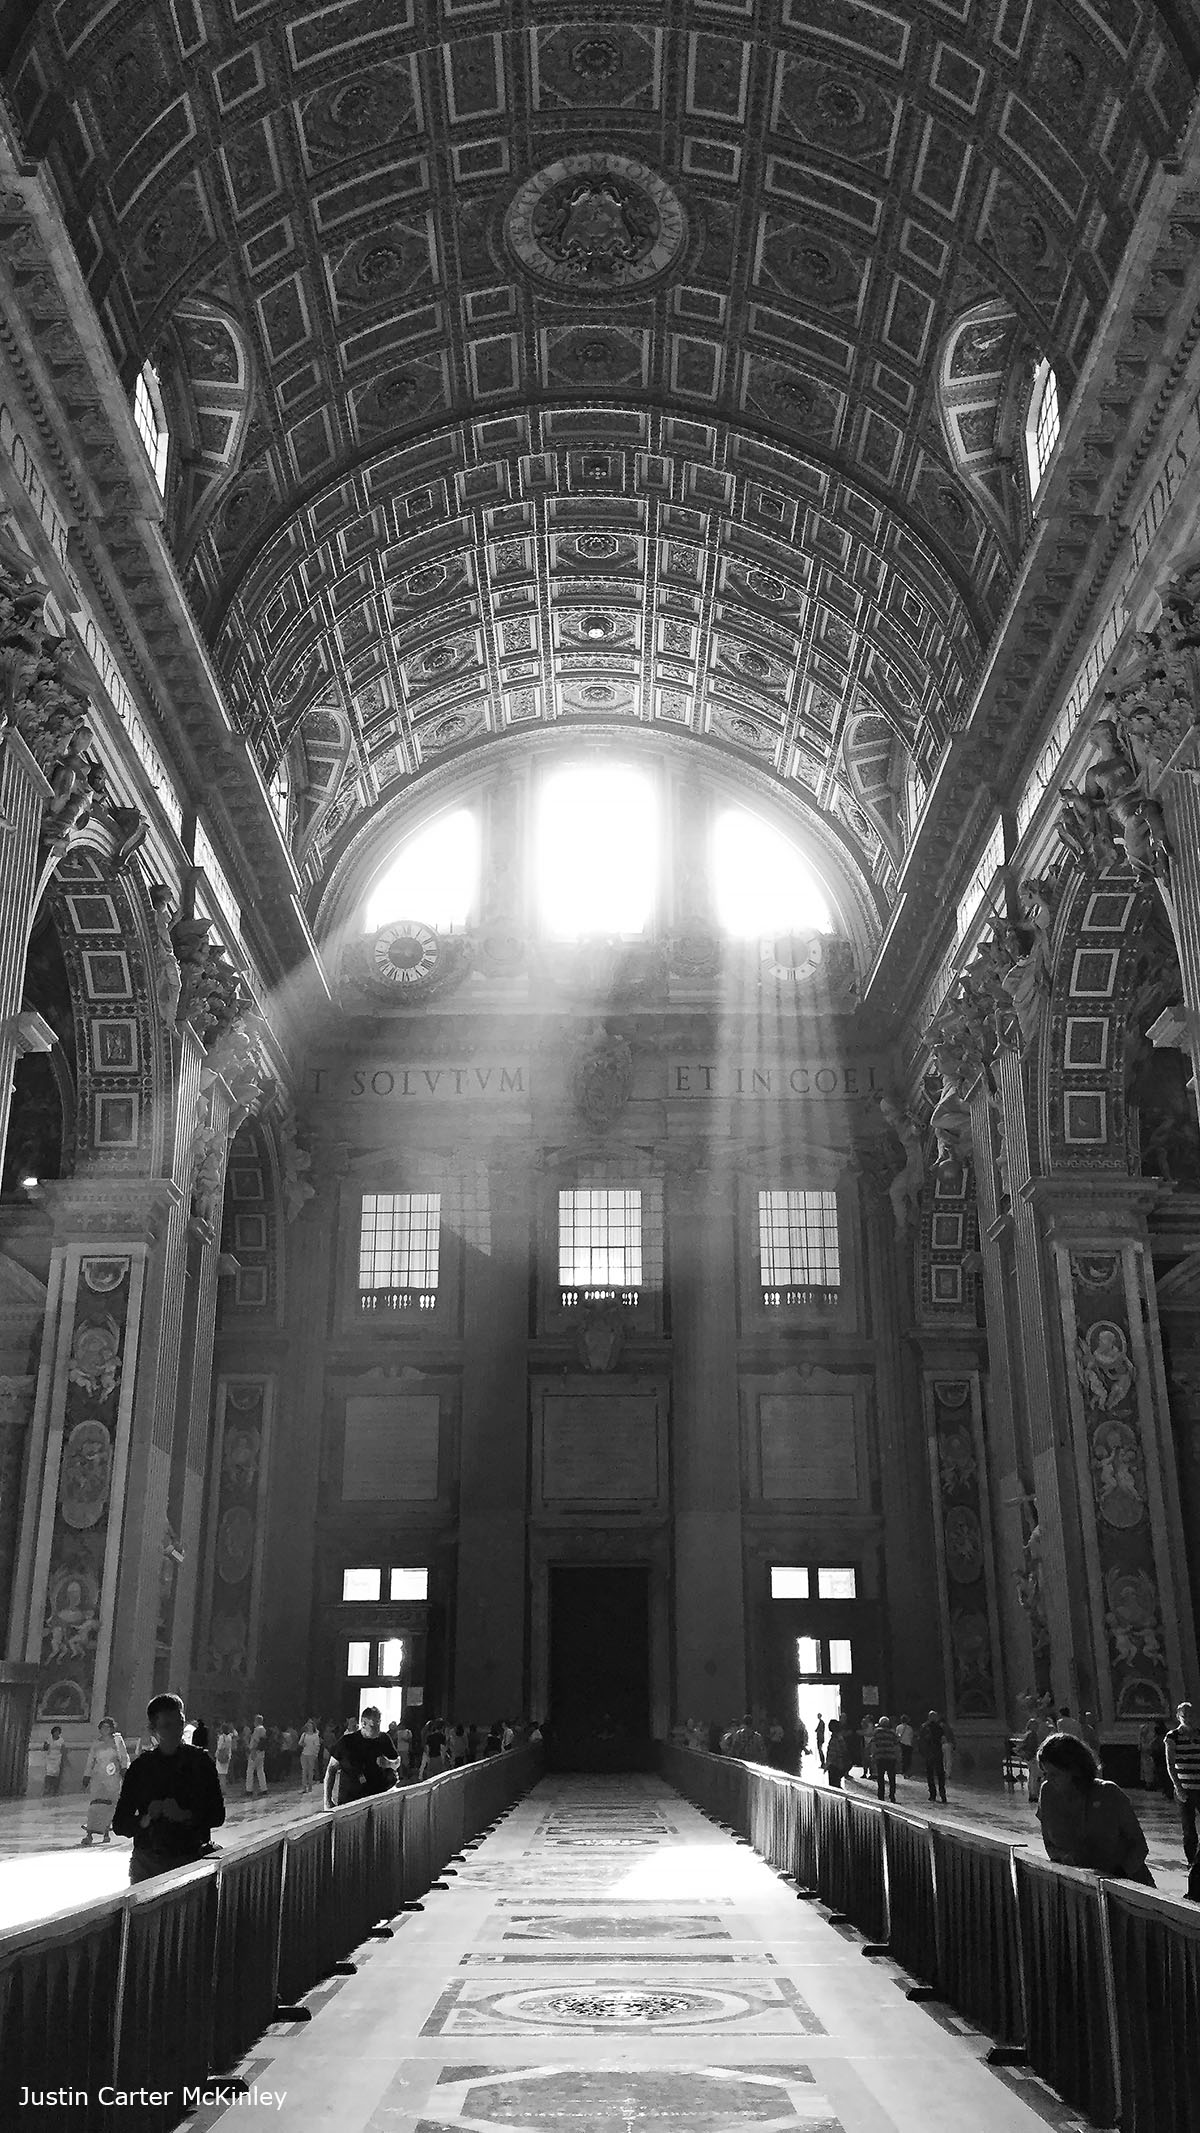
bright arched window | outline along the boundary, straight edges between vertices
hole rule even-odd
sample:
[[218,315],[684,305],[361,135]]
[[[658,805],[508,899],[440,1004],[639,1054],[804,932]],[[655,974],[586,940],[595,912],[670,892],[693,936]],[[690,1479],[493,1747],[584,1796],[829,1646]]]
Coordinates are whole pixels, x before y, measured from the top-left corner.
[[479,825],[476,813],[466,808],[439,816],[409,839],[379,879],[366,905],[366,930],[372,933],[394,920],[407,919],[424,923],[443,933],[466,924],[477,904],[480,861]]
[[286,760],[281,759],[271,779],[268,789],[270,799],[280,825],[286,835],[288,826],[290,807],[290,776]]
[[738,807],[719,814],[713,829],[713,890],[718,922],[727,933],[738,938],[763,939],[786,932],[833,931],[829,904],[816,877],[792,841],[774,825]]
[[1061,421],[1058,388],[1056,374],[1048,361],[1042,361],[1036,371],[1026,428],[1026,442],[1032,495],[1036,496],[1060,433]]
[[568,940],[597,935],[635,936],[645,932],[653,917],[657,882],[660,823],[656,790],[650,778],[629,766],[587,760],[563,767],[545,776],[538,795],[536,850],[537,905],[543,929],[553,938]]
[[134,399],[135,421],[149,457],[159,491],[164,493],[169,445],[169,435],[158,374],[153,364],[148,362],[143,365],[135,384]]

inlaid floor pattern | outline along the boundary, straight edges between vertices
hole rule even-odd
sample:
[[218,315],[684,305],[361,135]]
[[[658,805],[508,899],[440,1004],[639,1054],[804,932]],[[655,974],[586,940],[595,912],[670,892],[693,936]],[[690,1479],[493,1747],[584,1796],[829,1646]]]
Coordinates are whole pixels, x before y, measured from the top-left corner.
[[291,2133],[337,2125],[340,2133],[543,2133],[558,2125],[576,2133],[838,2133],[1029,2133],[1072,2121],[1037,2083],[984,2065],[986,2041],[936,2008],[905,2000],[905,1979],[889,1961],[864,1961],[860,1943],[654,1778],[547,1778],[416,1912],[395,1921],[395,1938],[363,1948],[356,1976],[332,1981],[313,1996],[314,2019],[304,2026],[276,2025],[242,2071],[260,2099],[197,2114],[190,2128],[286,2124]]

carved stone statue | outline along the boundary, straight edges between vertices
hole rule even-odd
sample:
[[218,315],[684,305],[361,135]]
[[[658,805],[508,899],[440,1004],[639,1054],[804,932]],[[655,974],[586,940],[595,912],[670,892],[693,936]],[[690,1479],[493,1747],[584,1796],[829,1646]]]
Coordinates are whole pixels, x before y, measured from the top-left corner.
[[961,1045],[943,1040],[935,1042],[933,1053],[934,1065],[941,1078],[941,1090],[933,1109],[930,1122],[936,1144],[936,1169],[940,1172],[962,1167],[972,1159],[973,1151],[970,1111],[965,1092],[971,1070]]
[[211,922],[205,918],[177,918],[170,929],[171,944],[178,961],[181,983],[178,1012],[180,1020],[193,1020],[193,1012],[200,1003],[208,976],[208,953]]
[[893,1212],[897,1237],[904,1237],[919,1205],[925,1174],[925,1165],[919,1128],[911,1116],[901,1110],[890,1096],[882,1094],[877,1098],[881,1112],[901,1142],[905,1152],[904,1166],[893,1178],[887,1189]]
[[175,1031],[182,984],[180,966],[172,939],[171,924],[175,909],[171,893],[166,883],[151,883],[148,892],[152,915],[155,994],[159,1010],[167,1029]]
[[226,1141],[224,1133],[207,1119],[194,1130],[191,1145],[193,1166],[192,1189],[192,1228],[194,1234],[202,1234],[215,1239],[219,1233],[225,1167]]
[[[1149,791],[1147,763],[1139,764],[1130,732],[1147,729],[1148,708],[1143,691],[1131,707],[1129,732],[1123,732],[1119,716],[1107,716],[1097,721],[1094,729],[1103,751],[1085,774],[1082,790],[1064,785],[1058,832],[1061,841],[1090,873],[1103,872],[1118,857],[1118,842],[1130,867],[1144,880],[1168,880],[1170,845],[1162,808]],[[1116,701],[1110,693],[1108,704],[1115,709]],[[1145,745],[1154,739],[1152,730]]]
[[283,1113],[280,1128],[280,1141],[282,1184],[285,1217],[289,1224],[297,1219],[306,1203],[315,1196],[315,1188],[309,1177],[313,1161],[312,1155],[299,1145],[297,1115],[290,1105]]
[[1021,895],[1027,930],[1027,945],[1021,942],[1021,936],[1013,929],[1007,929],[1022,950],[1002,981],[1010,1000],[1020,1039],[1021,1058],[1027,1057],[1041,1025],[1050,994],[1052,970],[1050,939],[1053,916],[1048,883],[1032,880],[1022,886]]

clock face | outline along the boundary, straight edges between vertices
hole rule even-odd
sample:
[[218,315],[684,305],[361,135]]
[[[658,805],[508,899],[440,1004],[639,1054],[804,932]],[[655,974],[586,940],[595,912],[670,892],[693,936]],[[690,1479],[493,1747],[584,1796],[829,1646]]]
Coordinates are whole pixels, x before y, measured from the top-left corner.
[[401,990],[422,985],[431,978],[439,960],[440,951],[437,934],[421,922],[401,920],[392,923],[377,934],[371,949],[372,973],[377,982]]
[[779,982],[800,982],[814,975],[824,961],[824,942],[819,934],[798,936],[784,936],[763,943],[761,953],[763,965]]

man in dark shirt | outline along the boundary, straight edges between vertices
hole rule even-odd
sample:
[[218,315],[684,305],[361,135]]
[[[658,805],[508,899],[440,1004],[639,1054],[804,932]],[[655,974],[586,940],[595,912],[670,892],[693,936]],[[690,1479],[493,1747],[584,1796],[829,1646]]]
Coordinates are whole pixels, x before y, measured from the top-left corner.
[[173,1694],[159,1694],[147,1705],[147,1717],[155,1745],[135,1758],[126,1772],[111,1823],[117,1835],[133,1837],[130,1877],[132,1884],[198,1859],[210,1848],[211,1831],[225,1822],[225,1801],[212,1758],[203,1750],[184,1743],[185,1712],[182,1700]]
[[324,1807],[329,1810],[335,1805],[334,1790],[337,1786],[336,1804],[340,1805],[393,1789],[399,1765],[390,1737],[381,1733],[381,1719],[378,1707],[367,1707],[362,1711],[357,1727],[349,1727],[331,1750],[324,1777]]

